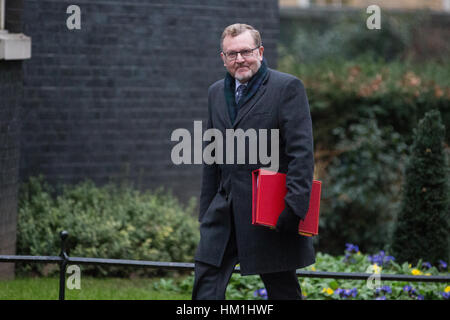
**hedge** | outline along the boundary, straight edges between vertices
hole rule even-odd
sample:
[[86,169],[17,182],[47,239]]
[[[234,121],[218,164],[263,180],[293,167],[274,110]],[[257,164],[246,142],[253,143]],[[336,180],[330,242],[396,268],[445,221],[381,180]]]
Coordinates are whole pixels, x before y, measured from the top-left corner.
[[[185,208],[170,192],[160,189],[153,191],[141,192],[129,186],[119,186],[111,184],[100,187],[88,180],[76,185],[64,185],[59,195],[45,180],[43,176],[29,178],[28,182],[22,185],[19,198],[19,212],[17,236],[17,254],[26,255],[57,255],[60,251],[59,231],[68,229],[69,235],[67,248],[70,256],[105,258],[187,262],[192,261],[199,238],[197,219],[194,217],[195,199],[191,200]],[[92,266],[87,266],[82,269],[85,274],[124,275],[139,271],[134,269]],[[32,271],[40,273],[44,272],[43,265],[23,266],[19,271]]]

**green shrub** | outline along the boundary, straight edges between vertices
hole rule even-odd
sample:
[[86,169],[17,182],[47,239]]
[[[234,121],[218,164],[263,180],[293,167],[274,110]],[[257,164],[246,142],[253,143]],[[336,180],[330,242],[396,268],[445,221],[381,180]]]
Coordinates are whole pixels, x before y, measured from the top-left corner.
[[[45,182],[44,177],[32,177],[20,190],[17,242],[17,253],[24,255],[58,255],[60,251],[59,231],[68,230],[67,248],[70,256],[120,259],[171,261],[192,261],[195,249],[199,239],[198,224],[194,216],[195,198],[184,208],[170,192],[166,193],[161,189],[151,192],[142,193],[132,188],[110,184],[98,188],[90,180],[73,186],[65,185],[59,195]],[[139,271],[133,269],[93,266],[84,266],[83,273],[121,275]],[[32,271],[42,272],[42,267],[36,264],[22,269],[22,271]]]
[[402,156],[407,148],[399,135],[388,128],[379,128],[375,119],[367,119],[365,123],[351,125],[347,135],[343,128],[335,128],[335,134],[340,135],[340,142],[337,147],[341,152],[328,167],[327,176],[324,178],[319,236],[319,250],[338,254],[346,242],[359,243],[363,251],[371,251],[382,248],[388,244],[388,238],[396,214],[398,202],[402,169]]
[[441,259],[448,259],[449,251],[449,204],[450,198],[448,186],[448,165],[444,147],[445,127],[442,123],[439,111],[434,110],[427,113],[420,122],[414,136],[411,155],[406,168],[406,175],[401,209],[397,221],[392,246],[393,251],[400,261],[416,262],[419,256],[432,263],[437,263]]
[[306,11],[298,16],[294,15],[282,16],[280,22],[280,39],[281,57],[288,51],[297,63],[315,64],[327,58],[337,59],[352,60],[359,56],[364,55],[381,58],[386,61],[397,60],[402,60],[406,58],[412,58],[422,62],[432,59],[442,61],[449,58],[450,47],[444,36],[443,29],[438,28],[445,25],[444,21],[426,11],[395,12],[383,10],[381,21],[381,29],[371,30],[366,27],[367,13],[360,11],[348,11],[343,14],[340,10],[335,12],[319,11],[309,15]]
[[[450,63],[431,62],[419,64],[407,60],[403,61],[393,61],[388,63],[384,60],[363,56],[350,61],[336,58],[329,59],[313,64],[298,63],[288,54],[284,54],[279,61],[280,70],[293,74],[302,79],[305,84],[311,109],[313,124],[315,143],[320,149],[332,149],[338,141],[337,137],[333,135],[333,130],[338,127],[347,128],[352,124],[361,122],[360,119],[374,117],[381,126],[391,127],[404,138],[410,144],[413,130],[419,121],[428,110],[435,109],[440,110],[444,123],[450,123]],[[450,143],[450,133],[446,132],[446,142]]]
[[302,63],[315,63],[328,58],[353,59],[360,55],[366,55],[383,58],[385,60],[391,60],[399,58],[405,55],[408,48],[411,44],[413,26],[408,20],[401,17],[392,17],[383,13],[383,21],[381,30],[370,30],[365,27],[365,21],[368,15],[344,16],[335,20],[333,24],[326,27],[320,26],[315,26],[302,21],[296,26],[282,26],[282,28],[288,32],[288,36],[282,35],[281,45],[291,52],[296,61]]
[[[450,123],[450,64],[431,62],[418,65],[408,61],[401,62],[397,61],[387,62],[366,57],[361,57],[353,61],[346,61],[338,59],[324,61],[314,64],[299,64],[287,56],[283,56],[280,65],[282,70],[296,75],[304,81],[311,108],[315,148],[316,178],[323,181],[320,234],[317,240],[321,251],[336,254],[345,241],[351,241],[357,243],[366,250],[376,247],[381,248],[387,244],[399,203],[399,192],[403,177],[404,160],[409,151],[404,146],[412,143],[413,131],[419,120],[430,109],[440,109],[444,123]],[[445,136],[446,144],[450,143],[450,129]]]

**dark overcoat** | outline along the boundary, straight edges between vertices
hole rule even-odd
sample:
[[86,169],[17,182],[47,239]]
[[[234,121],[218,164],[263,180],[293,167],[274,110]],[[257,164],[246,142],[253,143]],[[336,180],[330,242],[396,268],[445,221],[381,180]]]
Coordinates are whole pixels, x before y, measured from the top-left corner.
[[[260,137],[258,129],[278,129],[279,172],[287,174],[286,178],[287,194],[284,201],[299,217],[304,218],[308,208],[314,169],[312,127],[308,101],[303,83],[296,77],[269,68],[260,87],[253,97],[240,107],[233,125],[231,122],[224,94],[224,79],[220,80],[210,86],[208,93],[208,121],[207,128],[219,129],[223,136],[223,161],[211,164],[203,163],[203,170],[199,216],[201,238],[195,256],[195,260],[220,267],[229,236],[231,223],[235,225],[239,264],[242,275],[269,273],[297,269],[313,264],[316,260],[311,238],[293,233],[278,232],[267,227],[252,225],[252,171],[261,168],[268,168],[270,164],[262,163],[259,156],[256,163],[249,162],[249,141],[246,142],[245,164],[237,163],[237,144],[235,140],[234,161],[226,161],[226,129],[241,129],[245,132],[253,127],[258,133],[258,142]],[[267,130],[267,150],[271,150],[271,131]],[[203,147],[211,143],[205,141]]]

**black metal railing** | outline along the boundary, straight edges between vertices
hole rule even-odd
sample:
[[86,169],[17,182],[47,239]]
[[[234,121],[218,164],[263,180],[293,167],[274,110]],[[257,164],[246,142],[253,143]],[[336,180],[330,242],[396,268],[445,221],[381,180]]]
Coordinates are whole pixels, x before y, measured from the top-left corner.
[[[194,263],[168,262],[118,259],[91,258],[81,257],[69,257],[66,251],[66,240],[68,236],[67,231],[60,232],[61,244],[61,251],[59,256],[38,256],[16,255],[0,255],[0,262],[11,263],[54,263],[59,264],[59,300],[65,300],[66,270],[68,264],[74,264],[118,266],[126,266],[174,270],[194,270]],[[301,277],[320,278],[328,278],[354,280],[367,280],[375,275],[368,273],[345,273],[337,272],[307,271],[297,270],[297,276]],[[391,281],[428,282],[450,282],[450,276],[438,275],[440,276],[424,276],[420,275],[416,276],[391,274],[376,274],[378,280]],[[236,273],[240,272],[238,265],[233,272]]]

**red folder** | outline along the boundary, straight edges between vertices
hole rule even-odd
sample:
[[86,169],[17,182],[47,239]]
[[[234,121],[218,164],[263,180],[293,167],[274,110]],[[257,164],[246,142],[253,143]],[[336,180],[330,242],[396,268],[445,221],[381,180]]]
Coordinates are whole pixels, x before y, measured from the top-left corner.
[[[272,227],[276,226],[277,219],[285,207],[285,203],[284,198],[287,192],[286,183],[286,174],[274,172],[263,169],[257,169],[252,172],[252,186],[253,190],[252,209],[252,224]],[[320,206],[321,182],[313,179],[309,208],[304,220],[301,220],[299,226],[299,234],[307,236],[313,236],[318,234],[319,212]]]

